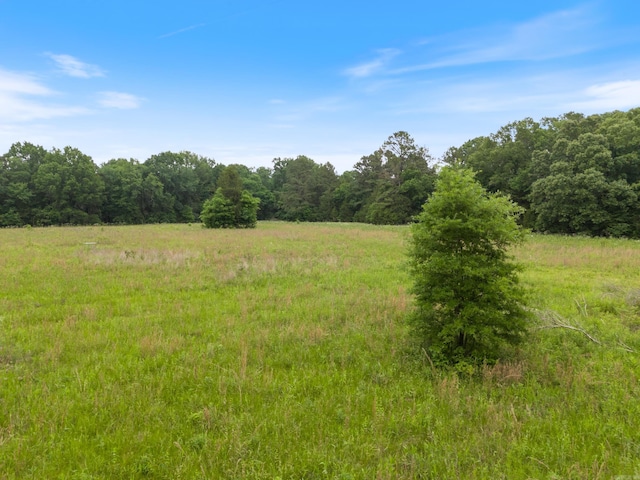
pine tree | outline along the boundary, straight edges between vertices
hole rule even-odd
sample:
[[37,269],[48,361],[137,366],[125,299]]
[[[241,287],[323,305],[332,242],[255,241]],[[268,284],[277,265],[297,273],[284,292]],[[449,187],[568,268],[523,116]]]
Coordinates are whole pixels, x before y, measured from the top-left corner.
[[418,337],[433,359],[441,363],[453,363],[464,360],[477,363],[496,360],[501,354],[501,347],[522,341],[529,315],[524,306],[524,292],[519,283],[518,273],[520,266],[513,262],[507,251],[510,246],[523,240],[524,232],[515,220],[521,213],[521,208],[504,196],[487,193],[475,179],[471,171],[448,167],[441,171],[434,194],[424,205],[417,223],[413,225],[410,246],[410,270],[414,281],[413,290],[416,301],[413,323]]

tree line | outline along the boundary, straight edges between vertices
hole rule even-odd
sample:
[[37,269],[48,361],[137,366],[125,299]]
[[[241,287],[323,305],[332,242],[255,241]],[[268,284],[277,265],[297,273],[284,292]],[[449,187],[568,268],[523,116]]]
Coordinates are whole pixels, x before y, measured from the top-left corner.
[[443,157],[444,163],[467,167],[477,172],[477,178],[488,191],[505,193],[525,209],[523,225],[539,232],[639,238],[640,231],[640,107],[625,112],[617,111],[587,116],[574,112],[536,122],[529,118],[506,125],[493,134],[472,139],[459,147],[451,148]]
[[[273,168],[260,167],[253,169],[238,164],[226,166],[190,152],[165,152],[154,155],[143,162],[133,159],[112,159],[98,167],[91,157],[72,147],[50,150],[28,143],[15,143],[0,159],[0,226],[41,226],[70,224],[79,225],[100,223],[123,224],[193,222],[202,220],[201,214],[207,200],[214,200],[215,192],[245,191],[258,201],[257,220],[278,219],[290,221],[357,221],[375,223],[407,223],[418,212],[433,188],[436,174],[432,159],[425,148],[417,146],[407,132],[397,132],[372,154],[362,158],[353,171],[339,175],[330,163],[320,164],[305,156],[273,159]],[[239,181],[242,185],[232,188],[227,184]],[[218,194],[217,206],[223,205]]]
[[113,159],[99,166],[87,155],[72,147],[48,150],[29,143],[15,143],[0,159],[0,226],[83,224],[105,223],[124,224],[188,222],[201,221],[202,206],[217,193],[222,171],[231,167],[240,178],[244,190],[259,201],[257,220],[364,222],[378,224],[402,224],[412,222],[433,191],[438,174],[438,164],[456,165],[474,170],[478,181],[488,191],[506,193],[524,209],[523,225],[536,231],[553,233],[640,237],[640,107],[626,112],[617,111],[589,116],[573,112],[537,122],[529,118],[508,124],[491,135],[478,137],[450,149],[437,161],[405,131],[395,132],[374,152],[361,158],[352,169],[339,175],[330,163],[321,164],[303,155],[293,158],[275,158],[271,167],[249,168],[243,165],[224,165],[190,152],[165,152],[154,155],[143,162],[133,159]]

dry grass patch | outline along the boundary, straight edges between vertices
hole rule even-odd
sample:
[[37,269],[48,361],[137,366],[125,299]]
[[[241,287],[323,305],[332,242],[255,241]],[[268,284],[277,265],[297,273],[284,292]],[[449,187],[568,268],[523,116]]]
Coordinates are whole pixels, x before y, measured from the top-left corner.
[[640,242],[632,240],[595,239],[591,238],[533,235],[530,241],[513,250],[519,259],[537,267],[558,267],[571,269],[592,270],[601,271],[604,265],[608,270],[617,271],[640,271]]
[[140,354],[144,357],[153,357],[161,355],[171,355],[178,351],[181,351],[185,345],[185,339],[181,336],[172,336],[166,337],[161,331],[156,331],[144,336],[138,342]]
[[515,362],[498,362],[493,365],[483,365],[481,372],[482,378],[486,384],[499,386],[515,384],[523,381],[525,373],[525,364],[521,361],[517,361]]
[[122,265],[141,266],[166,265],[172,267],[180,267],[190,263],[201,258],[202,254],[198,252],[186,250],[133,249],[118,250],[101,248],[87,249],[78,255],[87,262],[96,265]]
[[290,323],[281,330],[279,335],[280,339],[289,342],[293,342],[308,346],[314,346],[321,343],[331,335],[324,326],[319,325],[309,324],[301,324]]

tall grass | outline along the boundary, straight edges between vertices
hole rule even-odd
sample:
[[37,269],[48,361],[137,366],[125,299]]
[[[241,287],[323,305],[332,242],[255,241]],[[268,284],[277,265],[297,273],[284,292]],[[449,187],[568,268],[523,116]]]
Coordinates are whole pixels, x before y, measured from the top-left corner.
[[407,228],[341,224],[293,224],[265,222],[253,230],[207,230],[185,225],[27,229],[0,230],[0,479],[70,479],[253,478],[257,479],[538,478],[605,478],[640,475],[640,361],[640,243],[631,241],[535,236],[514,254],[527,266],[522,280],[530,288],[532,307],[578,329],[532,327],[531,340],[508,361],[481,369],[433,370],[427,359],[414,351],[404,318],[411,307],[408,278],[403,268]]

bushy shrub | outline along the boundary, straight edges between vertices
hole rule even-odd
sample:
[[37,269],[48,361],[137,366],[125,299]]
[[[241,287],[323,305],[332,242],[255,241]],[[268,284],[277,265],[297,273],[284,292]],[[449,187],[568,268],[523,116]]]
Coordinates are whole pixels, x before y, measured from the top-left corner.
[[504,345],[515,344],[522,340],[529,315],[524,306],[524,292],[519,284],[518,271],[520,267],[512,261],[508,254],[508,247],[523,240],[525,234],[516,221],[522,209],[504,196],[487,193],[468,170],[446,168],[441,171],[434,194],[423,206],[423,210],[412,227],[409,256],[416,306],[412,319],[418,337],[434,360],[443,363],[494,361],[498,358]]
[[237,202],[230,198],[224,196],[222,189],[219,188],[213,196],[204,203],[200,216],[205,227],[210,228],[255,228],[257,223],[257,214],[259,203],[259,199],[255,198],[246,190],[242,192]]
[[235,226],[235,207],[232,202],[232,201],[223,196],[221,189],[218,189],[214,195],[204,203],[200,216],[205,227],[210,228],[230,228]]

